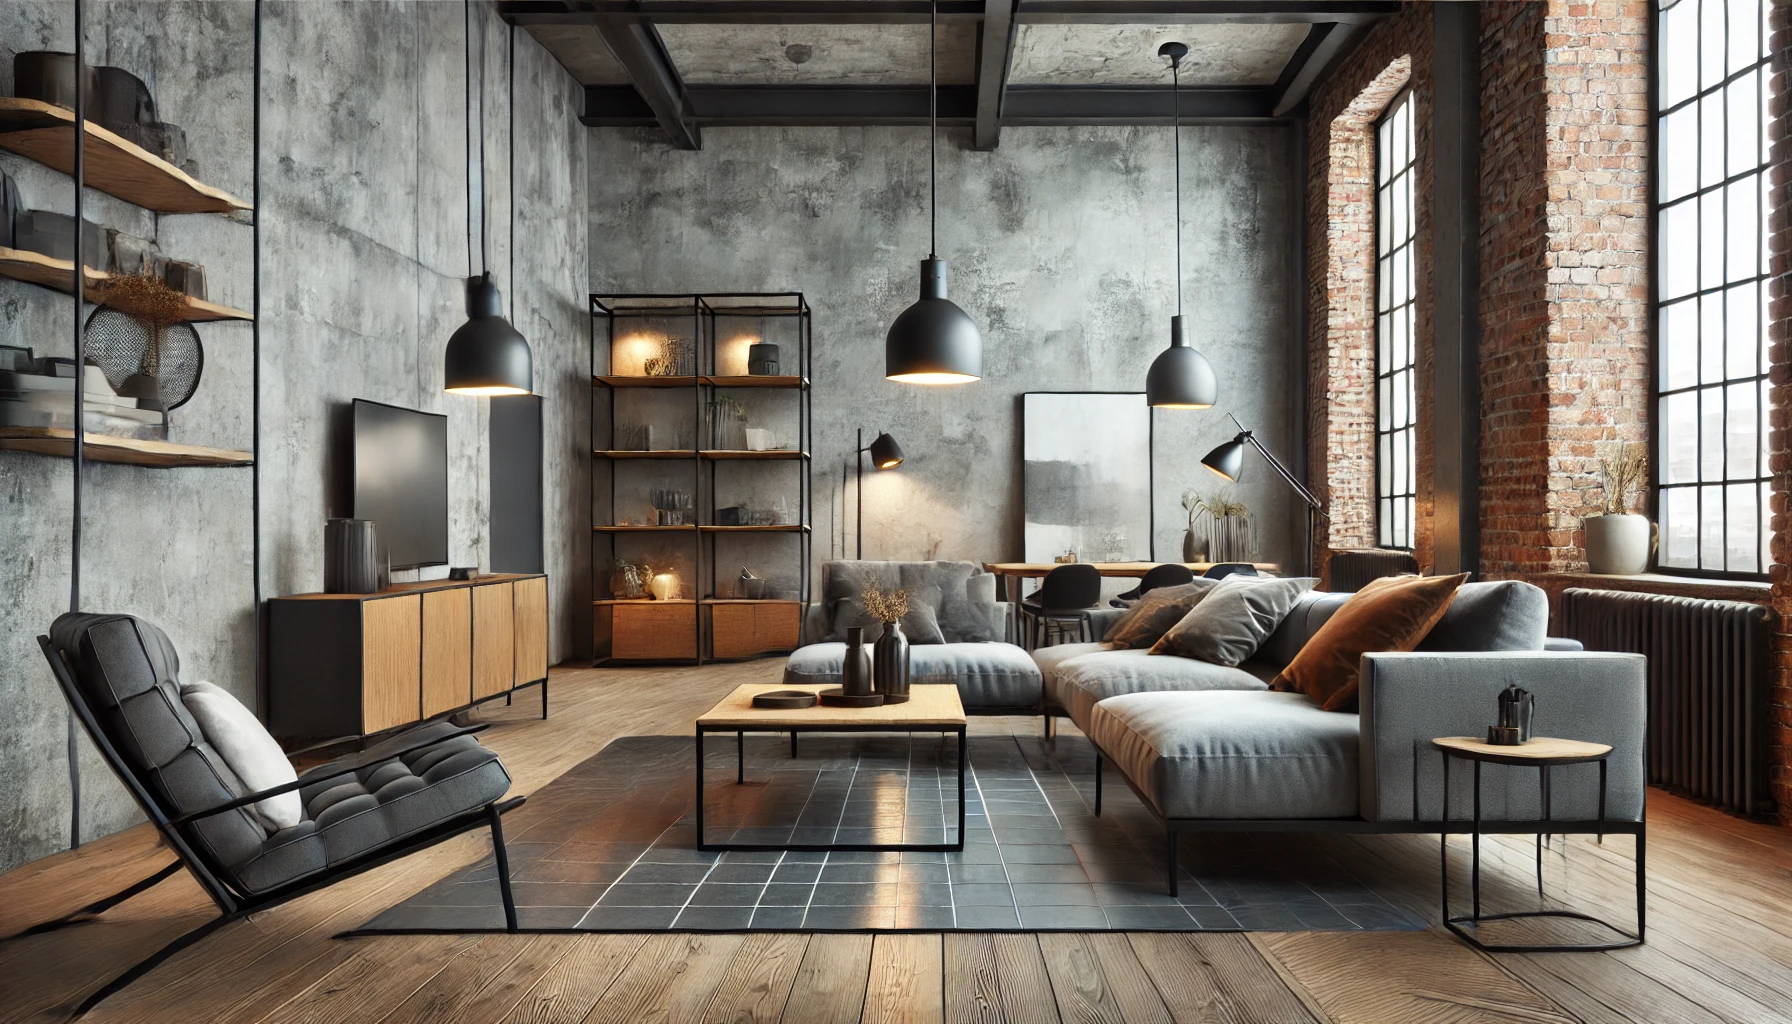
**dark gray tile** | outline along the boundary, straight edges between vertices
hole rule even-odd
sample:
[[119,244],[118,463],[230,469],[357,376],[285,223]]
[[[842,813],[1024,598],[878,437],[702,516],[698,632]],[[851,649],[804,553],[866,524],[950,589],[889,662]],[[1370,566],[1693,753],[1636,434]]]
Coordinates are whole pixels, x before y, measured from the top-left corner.
[[590,908],[582,907],[518,907],[518,927],[523,930],[551,930],[570,929],[576,927]]
[[827,864],[900,864],[902,854],[898,851],[834,851],[827,854]]
[[739,884],[750,883],[763,884],[770,879],[776,866],[774,863],[732,863],[724,862],[716,865],[702,881],[709,883],[728,883]]
[[1160,929],[1181,930],[1192,930],[1198,926],[1188,911],[1173,903],[1168,905],[1120,905],[1103,907],[1110,927],[1120,929],[1156,930]]
[[999,863],[993,864],[949,864],[949,881],[955,884],[975,883],[1007,885],[1009,880],[1006,867]]
[[1032,883],[1087,883],[1089,879],[1080,864],[1059,864],[1012,863],[1006,866],[1008,879],[1015,883],[1027,882]]
[[958,929],[972,930],[1011,929],[1021,927],[1018,913],[1012,905],[1002,906],[959,905],[954,909]]
[[1385,903],[1380,905],[1370,904],[1358,904],[1338,905],[1336,909],[1350,920],[1359,928],[1370,930],[1417,930],[1425,927],[1424,923],[1414,916]]
[[773,883],[764,887],[758,901],[760,905],[801,906],[808,904],[813,890],[813,884],[785,884]]
[[952,887],[945,883],[902,883],[898,888],[897,905],[946,906],[953,905]]
[[[1097,902],[1102,905],[1179,905],[1177,899],[1167,895],[1160,883],[1155,886],[1121,885],[1105,883],[1094,883],[1094,889]],[[1185,888],[1184,895],[1188,894]]]
[[1065,929],[1105,929],[1109,927],[1107,919],[1101,908],[1093,906],[1022,906],[1019,911],[1023,927],[1046,930]]
[[776,865],[786,858],[786,854],[780,851],[726,851],[719,862],[722,866],[751,864]]
[[796,930],[802,928],[806,909],[805,905],[785,906],[768,906],[763,904],[755,910],[751,919],[751,927],[758,929],[781,930]]
[[820,862],[802,863],[785,862],[777,867],[772,877],[774,883],[793,883],[811,884],[818,879],[823,867]]
[[1086,883],[1074,884],[1050,883],[1017,883],[1013,887],[1016,904],[1024,908],[1030,906],[1097,906],[1094,887]]
[[895,927],[896,906],[849,906],[832,905],[828,906],[810,906],[802,927],[823,930],[863,930]]
[[954,909],[949,906],[900,905],[896,907],[893,927],[903,929],[926,930],[950,930],[957,926]]
[[1243,926],[1229,912],[1217,906],[1191,905],[1184,907],[1201,928],[1209,930],[1240,930]]
[[611,886],[599,902],[600,906],[672,907],[681,907],[688,902],[697,886],[658,883],[654,884],[618,884]]
[[673,922],[672,927],[676,929],[697,929],[736,930],[748,928],[754,915],[754,909],[750,906],[689,906]]
[[836,863],[830,862],[822,868],[819,880],[823,883],[852,883],[863,884],[879,882],[893,882],[899,879],[900,865],[894,864]]
[[896,883],[823,883],[816,884],[811,901],[811,906],[873,906],[877,905],[892,906],[896,901],[898,887]]
[[750,907],[756,904],[765,885],[761,884],[720,884],[707,882],[697,888],[690,902],[696,906]]
[[590,909],[577,927],[594,931],[668,929],[683,907],[601,906]]
[[[512,889],[514,900],[518,906],[548,907],[588,907],[596,904],[610,886],[606,884],[513,882]],[[493,902],[501,902],[501,896],[495,894],[496,886],[490,885],[494,891]]]
[[1002,884],[990,884],[968,883],[970,884],[952,884],[952,902],[958,906],[1014,906],[1014,895],[1009,886]]
[[905,863],[900,866],[898,878],[905,883],[933,882],[942,883],[950,881],[950,870],[945,863]]
[[702,863],[680,863],[638,863],[619,879],[623,884],[642,884],[665,883],[694,885],[702,881],[711,870],[711,865]]
[[1068,844],[1063,845],[1028,845],[1004,846],[1002,850],[1003,861],[1010,864],[1026,863],[1045,864],[1075,864],[1079,862],[1074,851]]
[[[552,882],[605,884],[618,880],[631,866],[627,862],[584,862],[537,859],[526,863],[512,862],[512,882]],[[495,879],[495,867],[489,871],[482,871],[481,875]]]

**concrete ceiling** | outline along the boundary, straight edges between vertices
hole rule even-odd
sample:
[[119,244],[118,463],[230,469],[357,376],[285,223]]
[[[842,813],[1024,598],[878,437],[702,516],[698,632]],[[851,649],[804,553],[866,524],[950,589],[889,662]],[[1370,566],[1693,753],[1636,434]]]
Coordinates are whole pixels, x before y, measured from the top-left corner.
[[1298,24],[1114,25],[1099,24],[1022,24],[1017,34],[1008,81],[1014,84],[1074,85],[1137,85],[1166,83],[1170,76],[1168,66],[1155,55],[1160,44],[1172,40],[1184,42],[1190,48],[1180,80],[1188,86],[1256,86],[1273,84],[1307,35],[1310,25]]
[[[696,85],[924,85],[928,80],[927,26],[923,24],[876,25],[804,24],[668,24],[658,27],[669,57],[686,83]],[[937,39],[939,79],[940,84],[967,84],[975,80],[976,26],[968,23],[940,24]]]

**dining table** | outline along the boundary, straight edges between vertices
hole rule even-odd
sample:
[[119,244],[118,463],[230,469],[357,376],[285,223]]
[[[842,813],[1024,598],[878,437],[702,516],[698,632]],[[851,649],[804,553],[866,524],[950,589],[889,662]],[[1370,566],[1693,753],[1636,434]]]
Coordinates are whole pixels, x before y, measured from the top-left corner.
[[[1001,584],[1003,600],[1015,601],[1020,599],[1020,581],[1024,579],[1040,579],[1062,565],[1075,563],[1037,562],[992,562],[982,564],[985,571],[997,576]],[[1152,568],[1165,563],[1153,561],[1127,561],[1105,562],[1098,561],[1085,563],[1094,566],[1101,576],[1117,578],[1141,578]],[[1197,577],[1220,563],[1207,562],[1183,562]],[[1280,570],[1277,563],[1250,563],[1261,572],[1275,573]]]

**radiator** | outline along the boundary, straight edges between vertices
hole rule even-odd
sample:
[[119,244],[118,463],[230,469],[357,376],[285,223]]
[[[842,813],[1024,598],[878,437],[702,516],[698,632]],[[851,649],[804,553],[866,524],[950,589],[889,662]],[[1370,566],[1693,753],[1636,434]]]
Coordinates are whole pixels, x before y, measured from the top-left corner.
[[1332,592],[1353,593],[1374,579],[1405,574],[1417,574],[1420,569],[1412,552],[1395,550],[1369,549],[1334,551],[1330,563]]
[[1647,767],[1649,781],[1745,816],[1772,812],[1768,783],[1768,692],[1771,663],[1771,610],[1753,603],[1573,588],[1564,591],[1558,614],[1558,633],[1583,643],[1587,650],[1638,653],[1648,657],[1648,716]]

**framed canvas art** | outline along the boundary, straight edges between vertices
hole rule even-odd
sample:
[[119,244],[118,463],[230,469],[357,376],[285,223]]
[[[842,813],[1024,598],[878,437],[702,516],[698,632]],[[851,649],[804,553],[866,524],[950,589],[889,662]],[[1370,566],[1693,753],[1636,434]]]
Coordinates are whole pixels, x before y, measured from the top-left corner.
[[1152,417],[1143,392],[1036,392],[1023,394],[1023,481],[1026,561],[1047,562],[1074,551],[1079,561],[1123,561],[1153,559]]

